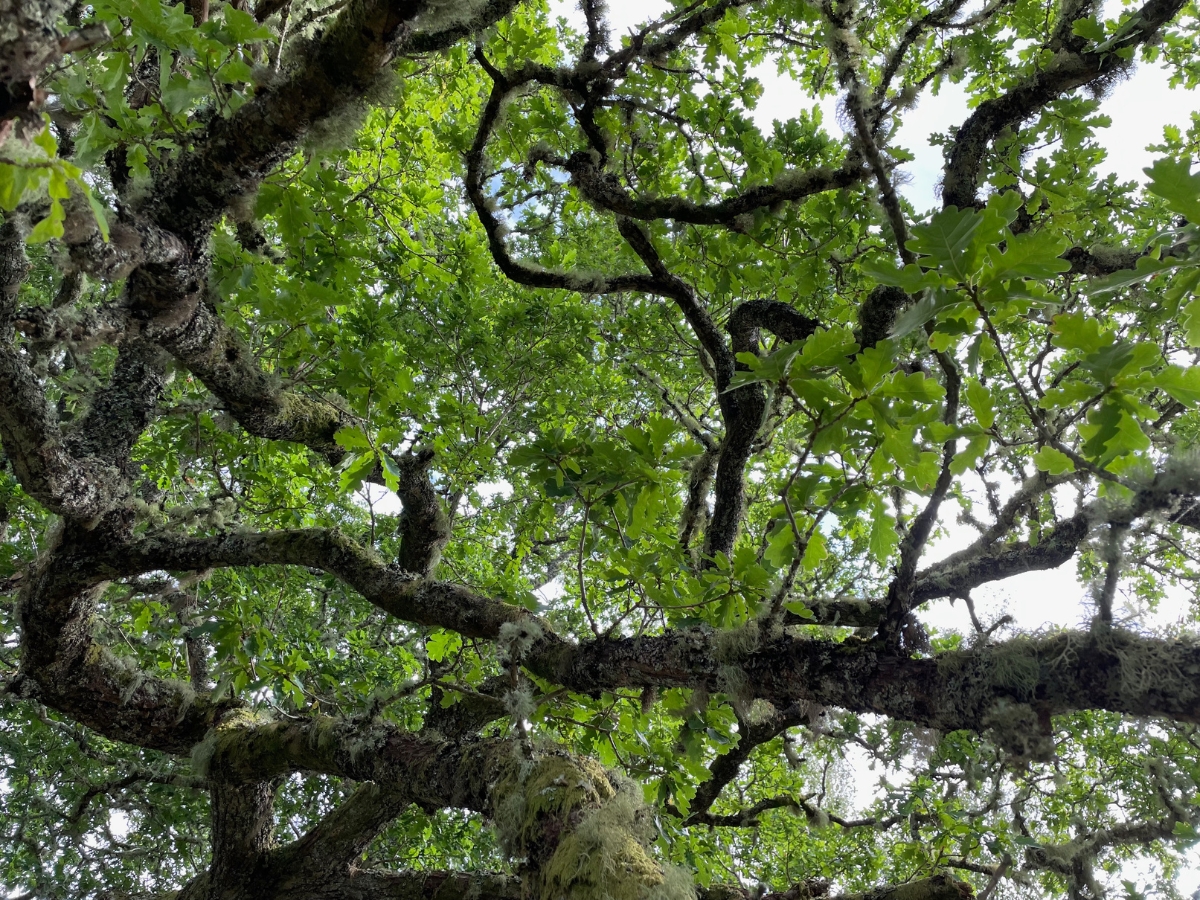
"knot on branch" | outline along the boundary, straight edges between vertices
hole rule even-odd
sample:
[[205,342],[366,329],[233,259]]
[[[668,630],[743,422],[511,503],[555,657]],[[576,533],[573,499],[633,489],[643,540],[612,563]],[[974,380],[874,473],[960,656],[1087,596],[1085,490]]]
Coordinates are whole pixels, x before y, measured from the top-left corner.
[[900,288],[887,285],[878,285],[868,295],[859,308],[858,313],[858,331],[855,338],[863,349],[874,347],[890,335],[900,310],[909,303],[909,295]]

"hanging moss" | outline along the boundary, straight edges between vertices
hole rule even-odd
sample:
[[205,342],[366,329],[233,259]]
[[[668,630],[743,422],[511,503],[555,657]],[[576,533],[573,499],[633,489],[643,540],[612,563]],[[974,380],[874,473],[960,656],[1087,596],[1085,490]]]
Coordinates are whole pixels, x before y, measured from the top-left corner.
[[603,767],[595,761],[562,753],[543,756],[535,761],[513,759],[506,767],[507,771],[493,788],[495,821],[502,843],[512,856],[527,856],[541,842],[544,821],[548,816],[564,820],[571,812],[613,798],[615,791]]
[[582,900],[604,897],[613,900],[639,900],[652,888],[660,887],[665,881],[662,870],[639,839],[637,818],[638,806],[629,791],[623,791],[598,808],[587,813],[574,830],[563,837],[540,873],[540,893],[542,898],[576,898]]
[[1117,628],[1100,627],[1094,635],[1097,647],[1101,652],[1114,658],[1117,663],[1113,671],[1117,681],[1115,693],[1123,706],[1135,708],[1145,703],[1148,695],[1156,694],[1173,697],[1181,704],[1191,703],[1200,693],[1200,683],[1195,672],[1183,672],[1177,661],[1184,656],[1180,652],[1180,645],[1187,642],[1181,640],[1165,641],[1151,641]]
[[1028,639],[1016,638],[996,647],[989,655],[989,680],[995,686],[1007,689],[1022,699],[1027,700],[1033,698],[1041,678],[1041,669],[1036,645]]
[[541,900],[695,900],[690,874],[663,867],[653,856],[651,822],[637,785],[612,775],[594,760],[557,752],[534,760],[512,759],[492,790],[495,822],[503,846],[511,855],[526,859],[529,880]]
[[713,635],[712,641],[713,655],[716,660],[723,662],[734,662],[747,656],[759,649],[762,637],[758,621],[752,618],[740,627],[717,630]]

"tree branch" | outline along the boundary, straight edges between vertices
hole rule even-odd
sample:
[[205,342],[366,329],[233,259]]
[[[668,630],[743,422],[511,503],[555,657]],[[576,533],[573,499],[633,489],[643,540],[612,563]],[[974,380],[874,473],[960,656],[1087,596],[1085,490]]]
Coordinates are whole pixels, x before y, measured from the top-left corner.
[[398,566],[388,566],[373,553],[334,529],[300,529],[257,533],[229,533],[200,538],[164,536],[148,537],[107,551],[91,560],[96,579],[127,577],[161,569],[197,571],[209,568],[240,566],[288,565],[316,568],[337,576],[376,606],[403,621],[452,629],[467,637],[496,638],[503,624],[534,618],[525,609],[475,594],[462,586],[422,579]]
[[30,267],[23,247],[29,224],[23,215],[12,214],[0,229],[0,395],[5,399],[0,405],[0,440],[24,489],[50,511],[75,520],[93,521],[124,499],[126,487],[117,469],[102,459],[74,457],[65,443],[55,415],[47,402],[40,385],[17,349],[15,327],[16,297]]
[[[1017,125],[1063,94],[1115,73],[1129,63],[1112,48],[1102,51],[1074,51],[1063,46],[1044,67],[1020,80],[1001,96],[982,102],[960,128],[950,149],[942,187],[943,205],[964,208],[976,206],[981,164],[990,144],[1007,128]],[[1146,43],[1184,7],[1184,0],[1150,0],[1127,20],[1120,47],[1133,47]]]

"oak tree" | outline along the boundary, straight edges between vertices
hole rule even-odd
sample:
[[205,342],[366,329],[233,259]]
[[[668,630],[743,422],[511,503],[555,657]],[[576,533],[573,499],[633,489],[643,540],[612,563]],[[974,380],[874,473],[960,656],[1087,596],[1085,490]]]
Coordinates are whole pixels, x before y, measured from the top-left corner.
[[[1198,83],[1196,9],[1182,0],[1146,0],[1113,12],[1093,0],[678,0],[625,34],[609,27],[601,0],[582,0],[580,29],[538,0],[3,0],[0,4],[0,804],[0,880],[10,897],[734,900],[834,896],[947,900],[973,896],[1171,897],[1200,825],[1200,657],[1196,606],[1165,632],[1137,617],[1200,578],[1199,178],[1188,166],[1200,129],[1169,128],[1143,184],[1096,174],[1110,142],[1100,98],[1141,62],[1161,63],[1185,89]],[[972,113],[944,135],[939,209],[922,211],[905,197],[899,124],[950,83],[970,94]],[[1088,592],[1071,627],[1031,632],[974,605],[1005,578],[1073,566]],[[786,119],[756,125],[763,72],[794,87]],[[844,135],[813,104],[835,96]],[[929,622],[954,603],[958,631]]]

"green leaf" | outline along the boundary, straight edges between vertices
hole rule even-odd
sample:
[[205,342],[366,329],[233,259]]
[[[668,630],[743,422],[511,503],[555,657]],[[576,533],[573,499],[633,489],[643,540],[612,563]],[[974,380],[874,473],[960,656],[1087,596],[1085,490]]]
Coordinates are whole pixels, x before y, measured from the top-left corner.
[[337,445],[347,450],[368,450],[373,448],[367,435],[358,427],[344,427],[337,430],[334,434],[334,440]]
[[890,334],[894,338],[900,338],[922,327],[937,316],[939,312],[963,302],[964,298],[959,294],[939,288],[928,292],[916,303],[908,307],[897,317]]
[[1159,260],[1149,256],[1141,256],[1137,261],[1133,270],[1122,270],[1105,277],[1090,281],[1085,289],[1089,296],[1100,297],[1152,278],[1162,272],[1189,264],[1184,261],[1176,259]]
[[1074,463],[1067,455],[1058,450],[1048,446],[1044,446],[1038,450],[1034,457],[1035,464],[1039,471],[1043,471],[1055,476],[1075,471]]
[[912,402],[925,403],[939,402],[945,395],[945,390],[936,380],[926,377],[922,372],[915,372],[911,374],[895,373],[878,390],[878,394]]
[[1089,16],[1076,19],[1072,24],[1072,33],[1077,36],[1082,37],[1090,41],[1096,42],[1103,41],[1106,35],[1104,28],[1095,18]]
[[927,266],[931,264],[943,274],[948,274],[959,282],[969,282],[976,272],[978,255],[973,245],[973,238],[982,221],[980,214],[972,209],[959,210],[956,206],[949,206],[937,213],[928,224],[912,226],[913,236],[908,245],[910,249],[929,258],[922,263]]
[[11,212],[20,202],[29,180],[29,170],[21,166],[16,166],[5,164],[0,164],[0,209]]
[[389,453],[382,453],[380,457],[382,473],[386,487],[393,492],[398,492],[401,478],[401,470]]
[[847,374],[854,386],[865,392],[872,391],[895,365],[895,345],[889,340],[866,349],[855,358],[853,365]]
[[47,116],[46,121],[47,123],[44,129],[34,136],[33,143],[45,152],[46,156],[51,159],[57,156],[57,141],[53,134]]
[[980,426],[985,429],[991,429],[995,422],[996,412],[993,399],[990,390],[977,379],[972,378],[968,380],[964,393],[965,398],[975,417]]
[[880,284],[899,287],[909,294],[916,294],[927,288],[936,287],[942,283],[937,272],[924,270],[919,265],[910,263],[902,269],[897,269],[891,260],[869,259],[860,264],[861,272]]
[[110,239],[110,234],[107,216],[107,211],[104,205],[90,188],[85,193],[102,239],[107,244]]
[[877,495],[872,495],[871,501],[872,507],[870,535],[868,541],[869,549],[874,560],[880,567],[886,567],[897,549],[899,542],[899,536],[895,528],[895,520],[888,511],[885,501]]
[[1021,208],[1025,203],[1025,199],[1018,190],[1005,190],[990,195],[987,200],[984,214],[993,218],[1000,224],[1000,228],[1010,225],[1018,218]]
[[1082,311],[1055,316],[1051,325],[1051,330],[1055,335],[1053,342],[1054,346],[1070,350],[1080,350],[1087,354],[1092,354],[1113,343],[1114,338],[1110,332],[1103,328],[1098,320],[1087,316]]
[[441,663],[450,654],[458,650],[462,644],[460,636],[455,632],[442,629],[435,629],[425,640],[425,651],[430,660]]
[[859,349],[851,329],[844,327],[836,328],[818,328],[805,341],[799,357],[794,363],[809,369],[820,368],[839,365],[847,362],[849,357]]
[[1200,297],[1190,301],[1184,308],[1180,318],[1185,330],[1185,342],[1187,347],[1200,347]]
[[785,521],[771,537],[763,554],[763,560],[769,565],[780,570],[790,564],[795,555],[796,545],[795,536],[790,524]]
[[1110,393],[1105,402],[1088,413],[1086,423],[1079,426],[1079,432],[1085,439],[1084,454],[1091,459],[1106,462],[1121,456],[1146,450],[1150,445],[1150,440],[1137,422],[1122,405],[1116,393]]
[[241,44],[259,40],[266,40],[272,37],[270,29],[258,23],[254,17],[248,13],[233,6],[225,6],[223,12],[225,30],[234,42]]
[[965,448],[959,450],[951,462],[950,470],[953,475],[961,475],[975,466],[980,459],[990,446],[991,442],[991,435],[974,435],[968,442]]
[[344,467],[339,480],[339,489],[344,493],[358,490],[364,481],[372,472],[376,464],[376,456],[371,452],[349,455],[343,463]]
[[815,529],[807,542],[801,562],[802,568],[807,572],[814,572],[828,555],[827,542],[825,536],[819,529]]
[[650,484],[641,489],[631,511],[627,533],[630,540],[637,540],[642,534],[646,527],[654,521],[661,506],[661,487],[656,484]]
[[1070,244],[1065,238],[1056,238],[1040,234],[1021,234],[1008,238],[1003,254],[997,247],[988,247],[988,253],[991,265],[990,276],[995,279],[1008,279],[1020,277],[1038,279],[1047,279],[1070,269],[1072,265],[1060,257]]
[[1156,375],[1152,382],[1157,387],[1161,388],[1173,398],[1186,406],[1196,408],[1200,403],[1200,366],[1183,367],[1178,365],[1172,365]]
[[51,203],[50,214],[38,222],[31,231],[27,239],[28,244],[36,244],[61,237],[64,232],[65,213],[60,201],[55,200]]
[[1150,178],[1146,188],[1149,192],[1165,200],[1168,208],[1195,223],[1200,223],[1200,173],[1192,175],[1190,163],[1181,160],[1161,159],[1143,170]]
[[61,166],[54,166],[49,171],[49,175],[47,189],[47,193],[50,198],[54,200],[64,200],[70,198],[69,180],[66,172]]

